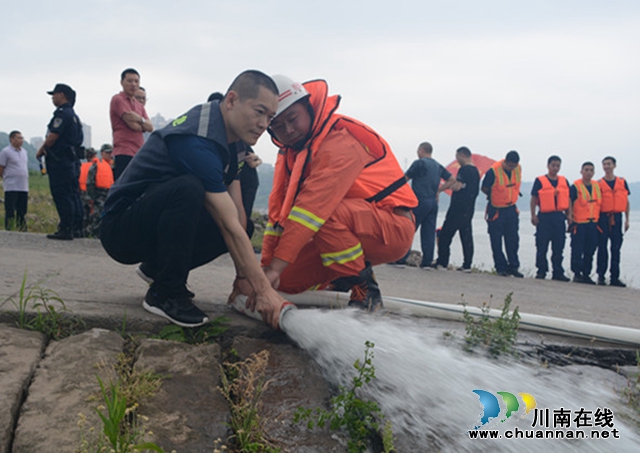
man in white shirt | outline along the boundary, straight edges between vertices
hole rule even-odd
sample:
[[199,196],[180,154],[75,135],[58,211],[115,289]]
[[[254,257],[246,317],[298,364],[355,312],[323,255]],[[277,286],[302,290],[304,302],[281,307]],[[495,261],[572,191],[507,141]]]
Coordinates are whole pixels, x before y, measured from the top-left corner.
[[10,144],[0,152],[0,175],[3,179],[3,184],[5,192],[5,229],[10,230],[15,227],[20,231],[26,231],[27,229],[25,218],[28,202],[28,158],[27,151],[22,148],[24,140],[22,134],[18,131],[14,130],[9,134]]

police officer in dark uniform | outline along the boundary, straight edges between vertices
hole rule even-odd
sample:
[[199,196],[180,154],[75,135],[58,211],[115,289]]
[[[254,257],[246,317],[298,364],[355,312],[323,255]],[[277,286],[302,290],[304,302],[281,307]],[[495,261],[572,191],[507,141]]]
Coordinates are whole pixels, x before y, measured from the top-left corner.
[[49,176],[50,190],[60,218],[57,232],[47,235],[48,239],[71,240],[75,237],[81,237],[83,213],[78,181],[79,177],[80,164],[78,155],[82,152],[80,148],[83,140],[82,123],[72,108],[75,103],[76,93],[71,87],[65,84],[57,83],[52,91],[47,92],[52,98],[53,104],[57,107],[48,126],[48,133],[44,143],[37,152],[36,157],[46,156],[47,172]]

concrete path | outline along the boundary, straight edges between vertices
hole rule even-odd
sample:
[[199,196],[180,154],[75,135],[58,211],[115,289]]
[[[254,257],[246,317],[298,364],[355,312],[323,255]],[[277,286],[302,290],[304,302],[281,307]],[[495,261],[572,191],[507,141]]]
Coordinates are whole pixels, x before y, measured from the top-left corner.
[[[103,327],[111,324],[121,325],[125,311],[128,322],[153,322],[155,317],[145,312],[140,305],[148,287],[135,273],[136,266],[120,265],[108,257],[97,240],[51,241],[43,235],[0,231],[0,311],[12,309],[7,299],[18,294],[26,270],[28,285],[38,284],[56,291],[71,311],[87,319],[99,319]],[[388,265],[376,266],[375,271],[384,295],[454,304],[464,302],[470,306],[481,306],[486,302],[491,302],[492,307],[499,307],[508,293],[513,293],[513,306],[519,306],[521,312],[635,328],[640,328],[640,290],[632,288],[602,287],[527,278],[502,277],[485,273],[467,274],[451,270],[422,270],[412,267],[400,269]],[[227,255],[192,272],[189,281],[189,286],[196,294],[195,302],[206,312],[226,311],[225,305],[235,272],[231,259]]]

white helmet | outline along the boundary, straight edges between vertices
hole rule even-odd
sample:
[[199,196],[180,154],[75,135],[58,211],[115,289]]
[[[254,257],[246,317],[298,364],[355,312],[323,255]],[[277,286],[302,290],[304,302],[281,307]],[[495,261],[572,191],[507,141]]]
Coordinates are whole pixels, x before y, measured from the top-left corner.
[[278,107],[275,115],[276,117],[294,103],[310,95],[309,94],[301,83],[293,81],[291,78],[283,75],[275,75],[271,77],[276,84],[279,92]]

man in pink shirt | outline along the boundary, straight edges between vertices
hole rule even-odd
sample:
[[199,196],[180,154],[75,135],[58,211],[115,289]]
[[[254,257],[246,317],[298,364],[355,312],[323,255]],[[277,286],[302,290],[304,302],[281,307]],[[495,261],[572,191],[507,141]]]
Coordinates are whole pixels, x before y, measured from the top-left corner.
[[139,88],[140,80],[140,75],[134,68],[127,68],[121,74],[121,84],[123,91],[113,96],[110,105],[110,117],[113,134],[114,178],[118,178],[144,142],[143,133],[154,131],[143,104],[136,100],[135,96]]

